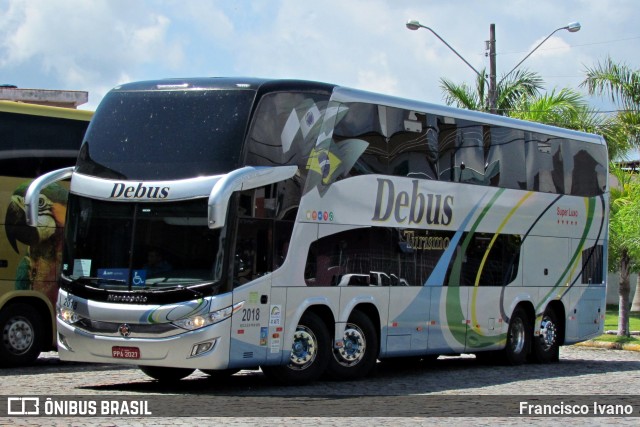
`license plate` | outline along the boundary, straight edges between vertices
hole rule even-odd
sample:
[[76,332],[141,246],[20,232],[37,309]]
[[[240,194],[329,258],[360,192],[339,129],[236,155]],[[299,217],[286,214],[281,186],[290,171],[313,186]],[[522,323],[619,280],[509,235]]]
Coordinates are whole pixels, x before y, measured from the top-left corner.
[[131,359],[140,359],[140,352],[139,348],[135,347],[131,347],[114,346],[112,349],[112,358]]

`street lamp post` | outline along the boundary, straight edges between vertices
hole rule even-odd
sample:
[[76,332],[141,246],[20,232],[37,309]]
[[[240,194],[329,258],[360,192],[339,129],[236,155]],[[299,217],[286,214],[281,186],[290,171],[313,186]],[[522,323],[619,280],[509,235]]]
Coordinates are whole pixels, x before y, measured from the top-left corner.
[[454,53],[468,66],[480,77],[486,80],[484,75],[483,75],[477,70],[463,57],[451,46],[439,35],[431,28],[423,25],[417,20],[410,20],[406,23],[406,27],[411,30],[418,30],[419,28],[423,28],[428,30],[438,38],[442,42]]
[[544,43],[549,39],[552,35],[561,30],[567,30],[572,33],[580,30],[581,26],[579,22],[574,22],[565,26],[558,28],[552,32],[535,47],[519,62],[507,73],[504,75],[498,84],[502,83],[505,79],[508,76],[514,71],[530,56]]
[[561,30],[567,30],[570,32],[578,32],[581,28],[580,23],[574,22],[562,27],[558,28],[552,32],[544,39],[507,73],[502,78],[497,84],[496,81],[496,55],[495,24],[491,24],[490,29],[490,39],[488,43],[490,61],[489,80],[487,81],[486,77],[475,68],[440,36],[431,28],[423,25],[418,20],[410,20],[406,23],[406,27],[411,30],[417,30],[421,28],[427,29],[441,41],[481,78],[489,85],[488,99],[489,111],[494,114],[497,114],[497,89],[499,85],[545,42],[554,34]]

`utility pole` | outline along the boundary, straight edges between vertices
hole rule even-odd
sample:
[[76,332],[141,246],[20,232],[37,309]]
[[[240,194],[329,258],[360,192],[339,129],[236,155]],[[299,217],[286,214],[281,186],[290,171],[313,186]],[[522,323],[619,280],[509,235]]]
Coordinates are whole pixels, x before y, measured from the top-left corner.
[[497,114],[497,103],[496,66],[496,51],[495,28],[495,24],[491,23],[490,26],[490,39],[488,43],[489,53],[489,88],[488,97],[489,111],[493,114]]

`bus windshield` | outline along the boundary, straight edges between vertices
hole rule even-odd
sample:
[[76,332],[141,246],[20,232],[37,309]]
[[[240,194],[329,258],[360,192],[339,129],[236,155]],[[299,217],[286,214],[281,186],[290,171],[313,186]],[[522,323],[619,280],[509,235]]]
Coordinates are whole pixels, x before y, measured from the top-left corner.
[[116,90],[107,95],[101,104],[87,132],[77,164],[77,172],[89,175],[115,179],[138,180],[172,180],[221,174],[237,168],[241,151],[244,134],[255,92],[251,90],[136,91],[120,91]]
[[100,201],[69,195],[69,209],[77,215],[71,215],[65,229],[65,247],[62,274],[68,278],[77,280],[82,279],[93,287],[112,290],[143,289],[149,290],[214,282],[220,279],[222,258],[221,230],[210,230],[207,226],[207,198],[167,203],[123,203]]

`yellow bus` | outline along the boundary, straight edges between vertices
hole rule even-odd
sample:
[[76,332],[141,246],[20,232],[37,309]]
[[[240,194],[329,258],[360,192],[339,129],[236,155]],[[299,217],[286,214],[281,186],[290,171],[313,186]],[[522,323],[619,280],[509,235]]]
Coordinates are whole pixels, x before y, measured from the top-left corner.
[[24,197],[27,186],[36,177],[46,172],[74,164],[86,129],[93,114],[91,111],[28,104],[11,101],[0,101],[0,342],[0,367],[28,364],[37,358],[41,351],[47,351],[55,348],[55,332],[54,309],[57,292],[57,280],[61,256],[62,234],[66,211],[67,189],[64,185],[56,184],[48,187],[41,195],[39,202],[38,228],[27,227],[25,220]]

